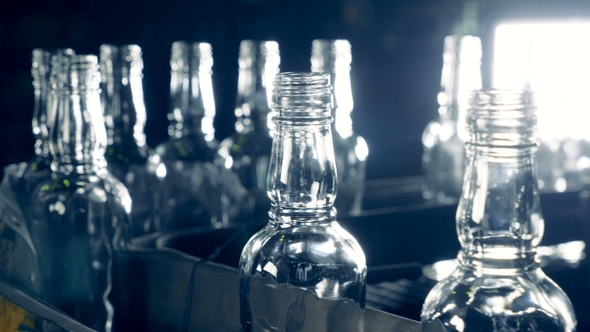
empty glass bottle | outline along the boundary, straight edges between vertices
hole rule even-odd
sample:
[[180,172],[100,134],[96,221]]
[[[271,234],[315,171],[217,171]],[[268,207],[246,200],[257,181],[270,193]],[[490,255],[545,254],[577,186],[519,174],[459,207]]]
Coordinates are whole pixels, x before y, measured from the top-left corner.
[[144,130],[146,119],[146,111],[143,94],[142,77],[143,64],[141,50],[138,45],[125,45],[119,46],[104,44],[100,48],[101,86],[101,98],[107,133],[107,149],[105,155],[108,165],[108,170],[126,186],[132,199],[131,219],[133,236],[141,235],[154,230],[152,223],[152,191],[155,184],[155,177],[153,173],[148,172],[147,163],[149,151],[146,141]]
[[466,146],[468,159],[463,190],[457,212],[457,232],[462,248],[458,255],[459,266],[451,275],[437,284],[428,295],[423,306],[421,317],[425,327],[440,322],[449,331],[487,331],[491,332],[510,331],[575,331],[576,321],[571,304],[565,293],[541,271],[537,249],[543,235],[544,223],[540,205],[534,155],[537,148],[535,137],[537,120],[532,92],[508,90],[480,90],[473,93],[467,120],[469,136]]
[[443,66],[441,82],[441,90],[438,96],[439,110],[439,117],[428,124],[423,133],[422,141],[424,149],[422,163],[425,180],[423,186],[423,195],[426,199],[441,203],[456,203],[461,195],[461,189],[463,181],[465,158],[464,142],[466,138],[465,127],[465,119],[469,93],[473,90],[481,88],[481,73],[480,69],[481,55],[481,42],[478,37],[470,36],[447,36],[445,40],[443,58]]
[[223,140],[220,145],[219,153],[221,157],[221,162],[229,169],[233,170],[239,177],[243,186],[248,190],[250,196],[253,214],[245,214],[240,218],[249,220],[263,218],[270,208],[270,203],[267,193],[267,179],[268,167],[272,145],[270,111],[271,85],[275,76],[279,71],[280,60],[278,43],[271,41],[258,42],[251,40],[243,40],[240,45],[238,90],[235,113],[237,119],[235,125],[235,133]]
[[36,186],[41,182],[50,176],[50,166],[51,158],[49,155],[49,147],[47,121],[48,114],[47,109],[48,104],[51,97],[48,92],[51,69],[51,60],[52,56],[57,56],[59,60],[66,59],[75,53],[70,49],[59,49],[52,51],[38,48],[33,50],[32,55],[32,67],[31,71],[33,78],[33,83],[35,96],[34,103],[34,109],[32,121],[32,130],[35,140],[35,156],[26,162],[14,164],[7,166],[5,170],[5,180],[13,192],[12,195],[17,201],[22,213],[26,213],[32,193]]
[[266,227],[253,236],[243,249],[239,265],[241,325],[243,331],[343,331],[335,326],[336,322],[347,322],[345,330],[360,331],[363,327],[363,320],[350,314],[343,318],[335,306],[345,303],[364,308],[366,281],[366,263],[364,254],[356,240],[338,224],[333,206],[336,196],[337,178],[330,127],[332,103],[331,87],[329,83],[329,75],[318,73],[279,73],[275,79],[272,101],[274,129],[271,159],[268,175],[268,192],[271,202],[270,219]]
[[154,203],[154,222],[157,230],[169,230],[200,226],[222,227],[228,224],[230,219],[236,215],[246,197],[246,192],[235,174],[223,166],[214,164],[219,145],[214,136],[213,122],[215,114],[215,106],[211,76],[213,61],[211,44],[207,43],[199,43],[173,42],[171,56],[171,109],[168,115],[170,122],[168,132],[170,137],[158,146],[149,161],[149,169],[158,177],[158,181]]
[[353,132],[353,124],[351,116],[353,109],[353,100],[350,76],[350,65],[352,60],[350,43],[346,40],[318,40],[313,41],[312,45],[311,68],[312,72],[321,72],[330,74],[333,87],[334,103],[333,113],[334,121],[332,126],[336,164],[338,171],[338,198],[335,202],[336,209],[342,213],[349,213],[355,216],[361,212],[362,202],[366,172],[366,159],[368,155],[368,147],[363,137]]
[[38,186],[31,200],[29,228],[34,247],[38,255],[41,289],[39,296],[82,323],[100,331],[111,331],[114,312],[109,297],[112,285],[111,273],[114,251],[124,249],[128,240],[129,215],[131,200],[125,186],[107,171],[104,156],[106,135],[100,102],[98,61],[95,55],[77,55],[60,64],[58,57],[52,57],[51,98],[48,121],[52,177]]

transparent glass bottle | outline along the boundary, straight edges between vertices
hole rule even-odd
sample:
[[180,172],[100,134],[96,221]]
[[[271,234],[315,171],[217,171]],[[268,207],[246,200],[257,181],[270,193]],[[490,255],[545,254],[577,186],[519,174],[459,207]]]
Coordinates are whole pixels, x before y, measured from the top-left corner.
[[125,248],[128,240],[131,199],[125,186],[107,171],[104,157],[106,135],[100,102],[98,61],[95,55],[75,55],[60,65],[57,57],[53,57],[48,124],[52,172],[51,179],[39,185],[31,198],[29,229],[39,261],[41,290],[38,295],[48,302],[87,326],[102,331],[111,331],[114,311],[109,299],[112,284],[111,275],[114,251]]
[[10,185],[10,189],[20,208],[22,213],[26,213],[32,193],[36,186],[50,176],[50,166],[51,158],[49,155],[49,147],[47,121],[47,106],[51,97],[49,93],[49,83],[52,64],[51,61],[52,56],[57,56],[60,61],[74,54],[73,50],[69,49],[57,49],[51,51],[39,48],[33,50],[31,71],[33,79],[34,93],[34,108],[32,122],[32,130],[35,140],[35,156],[28,161],[7,166],[5,170],[5,182]]
[[154,207],[154,223],[156,229],[162,231],[201,226],[223,227],[234,217],[247,196],[236,175],[222,165],[215,164],[219,143],[215,140],[213,122],[215,114],[215,106],[212,81],[212,68],[213,62],[212,49],[209,43],[198,43],[174,42],[171,51],[171,109],[168,115],[170,122],[168,132],[170,137],[158,146],[149,161],[149,168],[158,178]]
[[439,111],[439,116],[427,125],[423,133],[422,140],[424,150],[422,160],[423,172],[425,176],[423,187],[423,195],[425,199],[445,204],[456,203],[461,195],[461,189],[463,181],[465,158],[464,142],[466,138],[465,125],[465,119],[469,93],[473,90],[481,89],[481,42],[479,38],[474,36],[447,36],[444,43],[443,66],[441,81],[441,90],[438,95]]
[[153,187],[156,182],[154,174],[148,171],[147,164],[149,152],[144,131],[146,119],[146,110],[144,101],[142,79],[143,63],[141,49],[138,45],[125,45],[119,46],[104,44],[100,48],[101,88],[101,101],[107,132],[107,149],[105,155],[108,165],[109,172],[119,179],[126,186],[132,199],[131,221],[132,225],[132,236],[140,235],[153,231],[152,219]]
[[362,331],[362,320],[352,315],[342,318],[335,306],[343,302],[362,308],[365,302],[366,274],[366,261],[362,250],[356,240],[338,224],[333,204],[336,197],[337,177],[334,158],[330,125],[331,120],[332,97],[329,75],[317,73],[279,73],[275,79],[272,101],[273,119],[275,126],[268,180],[268,192],[271,202],[270,219],[266,227],[253,236],[243,249],[239,265],[241,325],[243,331],[335,331],[335,321],[345,321],[346,330]]
[[334,106],[333,113],[334,121],[332,126],[336,164],[338,171],[338,198],[335,202],[336,209],[342,213],[357,215],[361,212],[366,172],[366,160],[368,156],[368,147],[363,137],[353,132],[353,124],[351,116],[353,109],[353,101],[350,74],[350,66],[352,59],[350,43],[346,40],[319,40],[312,41],[311,71],[329,73],[334,90]]
[[235,133],[223,140],[220,145],[219,153],[221,157],[221,162],[229,169],[233,170],[239,177],[243,186],[248,190],[251,199],[253,214],[244,214],[242,219],[259,219],[264,217],[270,208],[270,203],[267,193],[267,175],[272,143],[271,131],[272,125],[270,118],[270,99],[272,91],[271,83],[279,70],[280,59],[278,43],[273,41],[263,41],[243,40],[240,45],[238,91],[235,112],[236,118]]
[[523,331],[575,331],[576,321],[571,304],[565,293],[543,273],[539,265],[540,261],[537,250],[543,234],[544,222],[540,206],[534,154],[538,146],[535,137],[537,120],[532,92],[525,90],[480,90],[473,93],[467,120],[469,136],[466,146],[468,160],[463,190],[457,211],[457,232],[462,248],[458,255],[459,265],[451,275],[437,284],[428,295],[423,306],[421,317],[426,329],[428,324],[440,322],[449,331]]

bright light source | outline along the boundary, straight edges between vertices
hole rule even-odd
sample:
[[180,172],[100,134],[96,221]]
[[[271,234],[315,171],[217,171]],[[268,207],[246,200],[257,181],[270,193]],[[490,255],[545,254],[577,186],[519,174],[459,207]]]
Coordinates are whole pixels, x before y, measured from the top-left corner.
[[536,22],[534,23],[508,23],[499,25],[495,32],[495,48],[492,85],[496,88],[512,88],[516,89],[529,88],[535,91],[538,117],[538,133],[542,139],[563,139],[567,137],[575,139],[590,139],[590,130],[586,127],[590,117],[590,106],[585,97],[590,88],[590,26],[590,22]]

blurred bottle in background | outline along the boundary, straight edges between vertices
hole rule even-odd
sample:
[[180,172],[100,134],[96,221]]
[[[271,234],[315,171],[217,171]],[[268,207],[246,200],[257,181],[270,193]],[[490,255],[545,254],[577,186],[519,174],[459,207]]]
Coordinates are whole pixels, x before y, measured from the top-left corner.
[[346,40],[319,40],[312,41],[311,71],[314,72],[329,73],[333,87],[334,103],[333,113],[334,121],[332,126],[335,157],[338,177],[338,196],[335,202],[336,209],[345,214],[357,215],[361,212],[366,172],[366,159],[369,152],[367,144],[363,137],[354,133],[351,115],[354,107],[350,75],[352,56],[350,43]]
[[469,94],[472,90],[480,89],[482,85],[481,74],[481,58],[482,54],[480,38],[473,36],[447,36],[444,43],[443,66],[441,81],[441,90],[437,98],[439,105],[439,116],[428,124],[423,133],[422,140],[424,150],[422,160],[423,172],[425,176],[423,187],[423,195],[425,199],[444,204],[456,203],[460,197],[463,180],[465,159],[465,153],[464,144],[466,135],[465,120]]
[[168,132],[170,137],[156,148],[154,153],[149,159],[148,169],[157,176],[158,182],[154,195],[154,223],[156,230],[162,231],[201,226],[206,227],[222,227],[228,225],[230,220],[236,216],[247,200],[247,193],[234,173],[223,166],[214,164],[220,144],[215,140],[213,122],[215,114],[215,105],[212,81],[212,72],[213,58],[211,45],[207,43],[174,42],[171,51],[171,86],[170,95],[171,107],[168,117],[170,121]]
[[132,236],[141,235],[155,230],[152,223],[152,197],[156,178],[154,174],[148,171],[147,164],[149,152],[144,131],[146,119],[146,110],[144,100],[142,80],[143,60],[140,46],[134,45],[125,45],[119,46],[104,44],[100,47],[101,92],[101,101],[107,132],[107,149],[105,155],[109,171],[121,181],[127,188],[132,199],[131,221],[132,225]]
[[52,70],[52,56],[56,57],[55,66],[59,66],[75,53],[70,49],[59,49],[51,51],[39,48],[32,51],[32,61],[31,72],[33,77],[34,95],[34,108],[32,120],[32,129],[35,140],[35,155],[31,160],[6,166],[4,170],[4,176],[0,185],[0,275],[9,280],[22,289],[34,294],[40,292],[39,269],[36,250],[33,245],[27,222],[30,199],[39,184],[52,178],[50,166],[52,160],[49,150],[48,108],[51,104],[52,96],[50,92],[50,77]]
[[48,112],[49,148],[52,158],[50,179],[38,185],[31,199],[29,228],[33,244],[38,256],[41,290],[37,295],[80,322],[99,331],[111,331],[114,312],[110,299],[114,251],[126,248],[129,236],[129,218],[131,199],[125,186],[108,172],[104,158],[107,138],[100,102],[100,75],[97,56],[92,55],[76,55],[61,62],[59,57],[53,57],[52,63],[50,108]]
[[238,89],[235,112],[236,120],[234,133],[221,142],[219,151],[220,161],[226,168],[230,169],[238,175],[242,184],[249,194],[253,213],[240,216],[240,221],[251,221],[266,218],[270,205],[270,201],[267,194],[267,175],[272,143],[271,131],[272,125],[270,114],[270,100],[272,92],[272,83],[279,70],[280,59],[278,42],[272,41],[261,41],[245,40],[240,43]]

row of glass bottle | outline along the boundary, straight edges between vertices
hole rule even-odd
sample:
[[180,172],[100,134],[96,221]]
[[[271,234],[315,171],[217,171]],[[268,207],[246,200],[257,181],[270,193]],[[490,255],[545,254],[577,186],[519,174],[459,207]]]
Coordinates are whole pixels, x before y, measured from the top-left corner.
[[[441,90],[438,96],[439,116],[428,124],[423,133],[422,141],[424,149],[423,160],[423,171],[425,176],[423,195],[426,199],[444,203],[456,203],[460,196],[464,172],[465,154],[463,146],[466,139],[465,121],[469,92],[482,87],[481,65],[482,47],[480,39],[475,36],[447,36],[444,43],[443,64],[441,79]],[[539,187],[542,192],[562,192],[566,190],[578,190],[590,183],[590,169],[587,162],[590,157],[590,142],[585,139],[577,139],[570,137],[557,138],[540,136],[539,140],[540,148],[537,154]],[[546,119],[541,119],[545,126],[549,125]]]
[[[537,248],[543,235],[544,223],[540,203],[535,161],[537,120],[534,95],[531,91],[495,90],[474,90],[471,95],[467,117],[466,171],[456,217],[457,234],[462,247],[458,255],[458,266],[453,273],[435,285],[423,303],[421,318],[423,331],[469,332],[474,331],[498,332],[511,331],[517,332],[548,331],[573,332],[576,328],[576,317],[568,297],[541,269]],[[338,225],[332,204],[336,189],[328,115],[330,100],[325,76],[283,73],[277,77],[273,98],[274,122],[279,133],[274,137],[271,168],[269,172],[269,195],[272,201],[270,219],[266,227],[253,236],[243,249],[239,265],[241,322],[242,331],[363,331],[365,327],[364,315],[366,270],[365,256],[355,239]]]
[[[215,110],[211,80],[212,54],[210,44],[177,42],[172,45],[171,68],[171,102],[169,138],[150,153],[142,130],[147,117],[143,98],[141,49],[135,45],[122,46],[104,45],[100,47],[100,72],[96,56],[74,54],[73,50],[58,50],[52,53],[41,49],[33,50],[32,72],[35,90],[35,108],[33,120],[36,157],[30,162],[7,166],[2,188],[2,205],[11,207],[11,216],[2,215],[2,222],[20,234],[16,238],[25,239],[27,261],[5,275],[89,326],[109,331],[113,313],[108,294],[111,287],[110,274],[113,250],[124,249],[130,237],[150,232],[200,226],[224,227],[230,223],[260,220],[270,207],[266,186],[266,175],[270,157],[272,128],[269,115],[270,84],[277,73],[280,60],[277,42],[243,41],[240,46],[236,133],[219,144],[214,140],[213,121]],[[352,104],[349,73],[351,45],[345,40],[316,40],[313,45],[312,70],[330,72],[340,92],[338,138],[335,142],[344,187],[341,206],[352,213],[360,211],[367,148],[362,137],[353,134],[350,116]]]
[[[422,317],[424,323],[439,321],[450,331],[466,331],[483,328],[490,331],[574,330],[575,321],[570,304],[563,292],[542,273],[538,264],[536,248],[542,236],[543,223],[534,171],[535,130],[536,120],[531,92],[479,91],[473,95],[467,120],[469,137],[467,170],[457,220],[462,249],[459,256],[460,266],[451,276],[437,285],[426,300]],[[301,298],[284,296],[291,288],[276,285],[291,285],[327,300],[349,300],[363,308],[366,273],[365,258],[355,240],[337,225],[333,207],[337,181],[330,126],[331,95],[328,75],[282,73],[276,78],[272,105],[275,110],[273,144],[269,175],[270,221],[245,247],[240,264],[240,286],[243,330],[274,330],[309,329],[312,322],[300,318],[301,311],[292,310]],[[39,259],[39,273],[26,281],[46,299],[86,324],[101,330],[110,330],[113,310],[109,302],[112,251],[125,248],[130,203],[124,186],[107,172],[101,149],[107,144],[98,103],[97,59],[93,56],[62,55],[54,58],[52,66],[67,68],[50,78],[53,93],[49,96],[48,128],[61,128],[49,131],[53,173],[50,180],[38,186],[30,204],[32,217],[21,230],[34,245],[33,252]],[[352,316],[337,317],[339,323],[353,330],[362,330],[362,324]],[[333,311],[330,304],[310,310],[320,317]],[[332,320],[325,320],[313,330],[330,330]]]
[[[219,227],[226,225],[239,214],[243,218],[264,218],[269,206],[266,190],[266,172],[270,153],[272,125],[269,116],[270,92],[267,88],[279,69],[280,58],[277,42],[243,41],[240,46],[238,93],[235,112],[236,118],[235,133],[219,144],[214,137],[213,119],[216,113],[211,80],[212,54],[210,44],[177,42],[172,45],[171,66],[171,109],[168,115],[170,138],[151,152],[147,146],[143,127],[146,121],[146,109],[143,101],[141,49],[135,45],[120,47],[105,45],[101,46],[102,99],[108,142],[105,156],[111,172],[126,185],[133,199],[134,236],[155,230],[167,230],[209,224]],[[353,107],[349,72],[351,59],[351,45],[345,40],[315,40],[312,49],[312,71],[330,72],[334,82],[337,105],[333,111],[337,114],[335,142],[342,192],[337,204],[340,210],[355,213],[360,212],[364,179],[368,148],[362,137],[353,133],[350,115]],[[50,70],[49,55],[34,62],[34,68],[44,73],[34,73],[37,101],[33,124],[38,158],[46,158],[49,152],[45,119],[46,84]],[[158,190],[152,188],[160,179],[168,184]],[[153,215],[153,209],[161,212]]]

